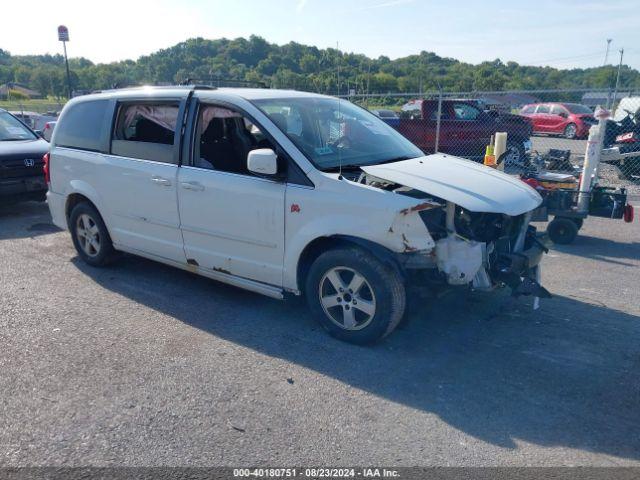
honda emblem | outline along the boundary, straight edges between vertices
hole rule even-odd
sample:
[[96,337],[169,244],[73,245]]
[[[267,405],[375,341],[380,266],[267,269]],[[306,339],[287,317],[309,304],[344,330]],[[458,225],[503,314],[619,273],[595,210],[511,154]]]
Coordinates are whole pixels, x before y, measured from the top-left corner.
[[35,163],[34,159],[30,159],[26,158],[28,159],[24,159],[24,165],[27,167],[32,167],[36,164]]

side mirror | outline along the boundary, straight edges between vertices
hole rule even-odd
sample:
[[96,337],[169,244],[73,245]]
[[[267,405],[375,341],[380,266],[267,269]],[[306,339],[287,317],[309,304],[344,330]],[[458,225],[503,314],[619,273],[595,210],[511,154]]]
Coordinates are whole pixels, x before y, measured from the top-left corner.
[[44,135],[42,130],[34,130],[34,134],[35,132],[40,138],[44,138]]
[[277,154],[271,149],[265,148],[263,149],[257,149],[249,152],[247,158],[247,170],[258,175],[267,176],[277,176],[278,170]]

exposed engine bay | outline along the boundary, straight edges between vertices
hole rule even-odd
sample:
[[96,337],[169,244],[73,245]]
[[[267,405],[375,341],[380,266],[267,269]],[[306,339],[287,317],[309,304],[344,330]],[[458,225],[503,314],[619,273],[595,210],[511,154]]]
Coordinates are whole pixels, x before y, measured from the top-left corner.
[[488,290],[505,285],[510,287],[514,295],[532,295],[536,297],[550,297],[550,293],[539,284],[539,264],[543,254],[548,251],[545,237],[537,233],[536,228],[530,225],[531,211],[515,216],[490,212],[474,212],[439,197],[364,173],[348,172],[343,176],[353,181],[423,201],[418,212],[436,245],[430,255],[434,258],[438,276],[449,285],[468,285],[480,290]]

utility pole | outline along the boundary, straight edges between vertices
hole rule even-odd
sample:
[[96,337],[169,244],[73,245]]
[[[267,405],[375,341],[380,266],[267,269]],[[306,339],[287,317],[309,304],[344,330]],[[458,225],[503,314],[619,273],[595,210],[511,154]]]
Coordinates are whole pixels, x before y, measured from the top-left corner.
[[618,67],[615,85],[613,96],[613,98],[611,106],[615,105],[619,83],[622,64],[623,60],[624,48],[620,48],[620,59]]
[[607,40],[606,38],[607,44],[604,61],[603,66],[605,66],[607,65],[610,48],[610,45],[613,39],[609,38]]

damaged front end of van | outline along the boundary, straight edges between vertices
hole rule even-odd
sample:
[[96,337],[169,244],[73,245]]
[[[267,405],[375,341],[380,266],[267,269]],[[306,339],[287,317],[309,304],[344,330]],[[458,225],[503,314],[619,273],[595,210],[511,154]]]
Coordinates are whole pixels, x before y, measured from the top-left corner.
[[[535,297],[550,297],[549,292],[540,285],[540,264],[544,254],[548,251],[546,235],[538,233],[530,223],[533,211],[539,206],[542,200],[538,193],[520,180],[473,162],[443,154],[437,154],[403,161],[363,167],[358,182],[387,191],[417,199],[414,206],[400,210],[387,233],[402,242],[402,254],[398,256],[405,270],[427,272],[431,280],[451,286],[468,286],[474,289],[487,291],[502,286],[510,287],[514,295],[531,295]],[[420,235],[416,227],[417,218],[429,233]]]

